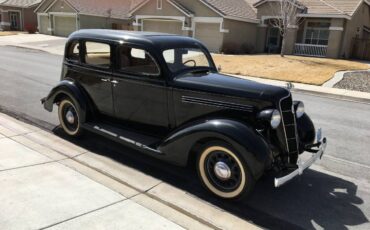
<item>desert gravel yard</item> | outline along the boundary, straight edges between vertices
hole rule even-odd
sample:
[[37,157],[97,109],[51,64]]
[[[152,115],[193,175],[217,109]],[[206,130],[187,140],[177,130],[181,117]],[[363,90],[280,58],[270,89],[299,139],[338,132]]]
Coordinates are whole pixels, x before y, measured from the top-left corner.
[[20,33],[18,30],[17,32],[11,31],[0,31],[0,36],[3,36],[16,35]]
[[334,85],[334,88],[339,88],[343,89],[359,91],[364,92],[369,92],[370,94],[370,71],[361,71],[357,72],[345,73],[344,76],[343,80]]
[[222,55],[216,54],[213,55],[216,65],[222,67],[222,72],[230,74],[249,76],[256,77],[293,82],[317,85],[321,85],[332,78],[336,72],[347,70],[366,70],[370,69],[369,65],[356,61],[309,57],[291,56],[286,56],[283,58],[278,55]]

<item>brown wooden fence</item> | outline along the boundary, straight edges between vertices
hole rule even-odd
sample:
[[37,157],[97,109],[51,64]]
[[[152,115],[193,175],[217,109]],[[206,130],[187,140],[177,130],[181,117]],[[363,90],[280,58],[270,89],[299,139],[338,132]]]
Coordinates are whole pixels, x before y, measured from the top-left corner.
[[354,38],[352,41],[352,45],[351,58],[355,59],[370,60],[370,39],[364,39]]

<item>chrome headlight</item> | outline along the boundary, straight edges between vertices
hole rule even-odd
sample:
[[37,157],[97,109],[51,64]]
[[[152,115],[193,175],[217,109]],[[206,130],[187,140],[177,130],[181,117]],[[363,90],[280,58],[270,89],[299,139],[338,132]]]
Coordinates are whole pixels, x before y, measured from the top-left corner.
[[299,118],[300,118],[304,115],[305,111],[305,107],[303,102],[296,102],[294,106],[295,108],[296,117]]
[[282,118],[280,112],[278,110],[274,110],[272,114],[270,123],[272,128],[275,129],[280,125]]
[[281,115],[279,111],[274,109],[267,109],[262,111],[258,114],[258,118],[267,122],[269,122],[269,123],[273,129],[277,129],[280,124],[282,120],[282,119]]

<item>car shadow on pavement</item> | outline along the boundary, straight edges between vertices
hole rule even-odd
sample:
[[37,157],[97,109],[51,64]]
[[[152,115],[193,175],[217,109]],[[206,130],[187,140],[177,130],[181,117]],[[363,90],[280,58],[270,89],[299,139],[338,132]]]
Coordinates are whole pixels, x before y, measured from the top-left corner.
[[281,188],[274,188],[272,175],[265,175],[257,184],[254,192],[246,199],[239,201],[223,201],[211,195],[202,188],[198,180],[194,169],[174,166],[91,133],[87,133],[79,139],[73,139],[66,136],[60,128],[54,128],[54,133],[58,136],[79,146],[93,153],[107,157],[115,161],[154,177],[196,196],[230,213],[264,228],[273,229],[314,229],[319,226],[325,229],[347,229],[347,226],[357,226],[369,222],[364,213],[356,206],[365,203],[359,196],[356,184],[337,177],[312,170],[307,170],[301,177],[297,178]]

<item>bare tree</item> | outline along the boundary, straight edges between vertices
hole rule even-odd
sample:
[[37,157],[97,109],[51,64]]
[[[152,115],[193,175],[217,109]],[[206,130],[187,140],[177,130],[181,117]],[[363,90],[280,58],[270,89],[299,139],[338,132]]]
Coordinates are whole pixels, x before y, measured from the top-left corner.
[[285,54],[286,40],[286,36],[289,28],[299,25],[301,20],[296,16],[300,13],[305,10],[304,6],[300,4],[298,0],[270,0],[269,2],[272,13],[274,18],[270,19],[270,25],[274,27],[279,29],[282,40],[282,45],[280,54],[283,58]]

